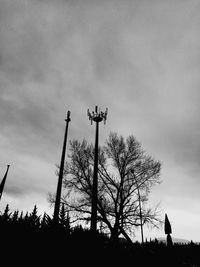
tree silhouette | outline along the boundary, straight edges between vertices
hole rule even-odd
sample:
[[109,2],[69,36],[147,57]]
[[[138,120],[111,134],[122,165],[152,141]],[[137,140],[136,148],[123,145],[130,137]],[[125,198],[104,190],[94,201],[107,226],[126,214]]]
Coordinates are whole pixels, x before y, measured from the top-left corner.
[[39,227],[40,223],[40,216],[37,215],[37,211],[38,209],[36,205],[35,205],[32,212],[30,214],[28,219],[30,224],[30,226],[35,227]]
[[171,225],[169,220],[167,214],[165,214],[165,220],[164,227],[165,233],[167,236],[167,244],[170,248],[173,244],[172,239],[170,234],[172,233]]
[[[24,215],[18,211],[10,212],[8,204],[4,211],[0,213],[0,227],[1,249],[1,260],[7,260],[11,266],[26,264],[31,260],[31,264],[35,265],[42,264],[51,266],[54,261],[57,266],[61,265],[66,258],[66,252],[68,257],[72,258],[76,264],[80,265],[84,263],[88,263],[88,256],[92,255],[95,259],[98,259],[98,264],[102,265],[108,262],[112,264],[115,262],[119,265],[130,265],[133,263],[137,266],[163,266],[163,258],[165,266],[200,266],[200,258],[199,260],[200,246],[198,243],[191,242],[187,244],[179,244],[175,243],[169,248],[165,243],[161,243],[157,240],[146,241],[142,246],[136,241],[130,245],[122,238],[116,246],[109,237],[104,234],[98,234],[98,238],[94,240],[89,230],[81,225],[70,227],[70,234],[64,234],[67,232],[60,222],[58,231],[53,228],[52,219],[48,214],[44,213],[41,219],[37,212],[37,207],[34,206],[33,211]],[[60,218],[63,218],[63,223],[68,217],[67,212],[61,207]],[[166,234],[172,231],[170,226],[166,223]],[[32,221],[37,223],[32,223]]]
[[52,221],[52,220],[50,216],[45,212],[44,213],[40,223],[40,228],[44,229],[49,227],[50,225],[51,227]]
[[59,221],[60,225],[67,231],[68,234],[70,231],[70,221],[69,214],[70,213],[66,212],[65,207],[63,202],[60,212],[59,217]]
[[6,222],[8,222],[10,220],[12,212],[11,214],[8,203],[5,208],[4,212],[1,217],[1,221]]
[[[125,230],[131,231],[133,228],[141,225],[140,219],[141,215],[139,208],[138,197],[138,186],[140,190],[140,200],[142,204],[142,211],[143,224],[148,223],[155,225],[159,222],[156,209],[145,208],[150,190],[153,185],[159,182],[161,164],[143,151],[140,144],[135,137],[130,136],[125,139],[115,133],[110,133],[109,137],[104,147],[99,148],[98,181],[98,201],[97,205],[98,213],[98,221],[103,223],[104,227],[109,230],[114,240],[122,233],[127,238]],[[75,220],[85,220],[86,222],[90,220],[91,212],[92,182],[93,173],[94,151],[93,145],[89,145],[85,139],[81,142],[74,140],[70,142],[70,162],[66,163],[64,185],[66,192],[62,199],[69,211],[73,211]]]
[[18,210],[14,211],[14,213],[12,215],[12,222],[18,222],[19,218],[18,214],[19,216],[19,211]]

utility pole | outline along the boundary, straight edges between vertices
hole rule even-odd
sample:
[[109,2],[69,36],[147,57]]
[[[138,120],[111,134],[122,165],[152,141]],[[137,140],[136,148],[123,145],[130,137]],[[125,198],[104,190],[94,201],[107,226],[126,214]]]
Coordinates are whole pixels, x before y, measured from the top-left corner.
[[95,113],[94,111],[91,113],[88,108],[88,116],[91,123],[92,124],[93,120],[96,124],[95,143],[94,168],[93,173],[92,197],[92,201],[91,216],[91,232],[95,233],[97,229],[97,211],[98,191],[98,149],[99,129],[99,124],[103,119],[104,121],[104,125],[106,121],[108,109],[106,107],[106,111],[104,112],[100,111],[96,105],[95,109]]
[[69,122],[71,121],[70,116],[70,111],[68,111],[67,114],[67,118],[65,119],[66,123],[66,127],[65,130],[63,146],[61,160],[59,171],[59,175],[58,179],[57,190],[55,203],[54,210],[54,215],[53,217],[54,225],[57,225],[59,222],[59,215],[60,205],[61,193],[62,185],[63,173],[65,160],[66,146],[67,141],[68,127]]

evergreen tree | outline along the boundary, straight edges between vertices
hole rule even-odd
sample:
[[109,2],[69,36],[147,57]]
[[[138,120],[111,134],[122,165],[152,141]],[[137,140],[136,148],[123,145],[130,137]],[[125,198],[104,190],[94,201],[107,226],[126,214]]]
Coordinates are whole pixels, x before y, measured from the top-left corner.
[[26,212],[24,219],[24,223],[27,223],[28,225],[29,217],[28,212]]
[[51,225],[52,220],[49,215],[45,212],[44,213],[40,223],[40,226],[42,229],[47,228]]
[[11,216],[12,213],[8,211],[10,211],[9,206],[7,203],[5,210],[4,211],[4,212],[1,217],[2,221],[7,222],[10,220]]
[[16,223],[19,219],[18,215],[19,213],[19,211],[17,210],[15,211],[14,212],[12,216],[12,222]]
[[66,212],[64,205],[64,203],[63,203],[60,211],[59,218],[60,225],[65,228],[67,232],[70,232],[70,221],[69,214],[70,213]]
[[18,221],[22,222],[24,220],[23,215],[23,211],[21,211],[20,216]]
[[40,216],[37,215],[37,207],[35,204],[32,212],[31,214],[30,212],[29,218],[29,222],[31,226],[35,227],[39,227],[40,225]]

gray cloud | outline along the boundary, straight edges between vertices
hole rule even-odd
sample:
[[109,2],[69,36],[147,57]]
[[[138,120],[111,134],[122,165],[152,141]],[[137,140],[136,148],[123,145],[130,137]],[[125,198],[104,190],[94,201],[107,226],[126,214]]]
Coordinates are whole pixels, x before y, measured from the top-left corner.
[[[106,138],[110,130],[118,132],[123,135],[134,134],[142,143],[147,152],[163,162],[163,170],[164,186],[157,189],[154,196],[166,200],[178,193],[177,202],[181,207],[180,198],[184,195],[197,197],[198,179],[200,170],[199,153],[200,149],[199,136],[200,131],[199,120],[199,64],[199,12],[200,6],[197,1],[155,1],[89,1],[1,1],[0,2],[0,121],[1,125],[0,142],[2,148],[0,152],[1,159],[7,161],[11,158],[19,166],[18,158],[23,158],[22,162],[28,166],[37,177],[41,177],[41,181],[37,181],[38,186],[34,186],[34,177],[28,169],[23,174],[23,167],[15,171],[16,178],[21,176],[20,183],[16,186],[14,178],[7,190],[10,195],[19,195],[23,192],[39,192],[41,187],[43,192],[49,191],[43,184],[47,181],[42,179],[47,169],[47,162],[53,164],[59,161],[63,135],[65,113],[69,108],[72,112],[72,120],[70,126],[69,138],[86,138],[93,141],[94,135],[94,128],[90,126],[86,113],[87,108],[93,109],[96,104],[104,108],[110,108],[106,127],[101,129],[101,143]],[[45,168],[41,173],[32,170],[41,162]],[[55,186],[55,181],[51,180],[51,186]],[[31,179],[25,180],[25,175]]]

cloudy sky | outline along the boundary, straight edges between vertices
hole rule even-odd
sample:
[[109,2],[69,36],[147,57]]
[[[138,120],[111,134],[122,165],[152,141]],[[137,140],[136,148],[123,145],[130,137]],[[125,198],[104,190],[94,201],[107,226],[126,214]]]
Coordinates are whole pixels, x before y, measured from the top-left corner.
[[[156,159],[162,162],[161,184],[153,188],[150,199],[152,205],[160,202],[162,217],[166,212],[171,222],[174,236],[200,242],[200,121],[199,117],[200,105],[200,37],[199,33],[200,23],[200,2],[196,0],[185,1],[181,0],[108,0],[104,1],[84,0],[0,0],[0,174],[3,179],[7,163],[11,165],[4,193],[0,205],[2,211],[8,202],[12,210],[32,210],[36,203],[40,212],[46,211],[51,215],[53,210],[47,201],[47,192],[55,192],[57,183],[55,164],[59,163],[60,159],[65,125],[64,121],[67,110],[72,111],[68,137],[94,141],[94,128],[90,124],[86,114],[87,108],[93,109],[97,105],[104,110],[107,106],[109,111],[106,126],[100,125],[100,141],[102,145],[110,131],[116,131],[124,136],[132,134],[141,142],[144,149]],[[146,229],[144,235],[154,237],[164,236],[163,230],[153,231]]]

